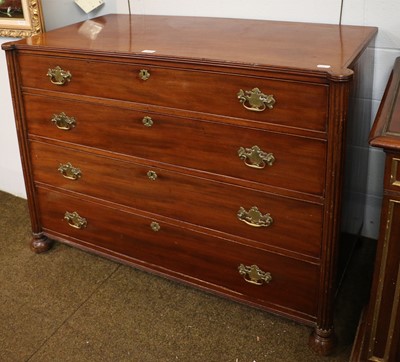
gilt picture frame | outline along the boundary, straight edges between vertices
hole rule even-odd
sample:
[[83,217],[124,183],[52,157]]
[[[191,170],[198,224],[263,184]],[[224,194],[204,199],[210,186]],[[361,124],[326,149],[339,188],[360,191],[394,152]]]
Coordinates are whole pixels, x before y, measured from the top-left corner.
[[44,31],[44,25],[42,9],[40,0],[0,0],[0,37],[28,37]]

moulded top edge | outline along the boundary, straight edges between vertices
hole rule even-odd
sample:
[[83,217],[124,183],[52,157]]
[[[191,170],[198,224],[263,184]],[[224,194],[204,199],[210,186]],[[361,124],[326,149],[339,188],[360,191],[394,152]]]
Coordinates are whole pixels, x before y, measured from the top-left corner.
[[154,59],[194,60],[204,63],[217,63],[236,64],[285,69],[293,69],[317,74],[337,80],[348,80],[353,73],[348,68],[366,47],[375,36],[378,29],[371,27],[257,20],[172,16],[130,15],[113,14],[92,19],[15,42],[4,44],[3,49],[11,49],[11,45],[19,49],[31,48],[88,53],[105,53],[123,56],[140,57]]

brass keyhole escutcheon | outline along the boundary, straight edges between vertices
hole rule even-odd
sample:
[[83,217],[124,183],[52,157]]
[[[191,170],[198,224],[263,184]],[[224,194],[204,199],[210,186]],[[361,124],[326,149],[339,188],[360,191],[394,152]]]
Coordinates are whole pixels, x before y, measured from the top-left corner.
[[145,116],[142,120],[143,125],[147,127],[151,127],[154,123],[154,122],[151,117],[147,116]]
[[156,180],[158,176],[156,172],[151,170],[147,172],[147,175],[150,180],[154,181]]
[[144,81],[149,79],[150,77],[150,72],[148,70],[144,69],[143,69],[139,71],[139,75],[140,79],[144,80]]
[[153,223],[152,221],[150,225],[151,229],[155,232],[158,232],[160,230],[160,226],[157,222],[153,221]]

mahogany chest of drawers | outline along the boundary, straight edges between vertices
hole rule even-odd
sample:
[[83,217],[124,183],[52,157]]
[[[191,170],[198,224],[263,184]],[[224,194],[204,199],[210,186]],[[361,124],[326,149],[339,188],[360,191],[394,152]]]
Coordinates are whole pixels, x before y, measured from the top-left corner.
[[245,20],[150,16],[109,15],[5,45],[15,108],[15,113],[33,230],[32,249],[36,252],[46,251],[57,240],[280,314],[315,327],[309,342],[318,353],[328,354],[334,345],[333,310],[345,131],[349,97],[356,62],[376,33],[376,28]]

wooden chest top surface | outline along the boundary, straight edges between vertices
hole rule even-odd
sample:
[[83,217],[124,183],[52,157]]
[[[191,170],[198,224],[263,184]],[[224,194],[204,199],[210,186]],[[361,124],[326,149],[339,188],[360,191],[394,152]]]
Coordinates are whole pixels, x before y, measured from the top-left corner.
[[345,78],[353,74],[349,70],[361,50],[367,46],[378,29],[371,27],[347,26],[271,21],[194,17],[127,15],[107,15],[25,39],[13,44],[21,49],[33,46],[38,50],[43,49],[72,53],[110,53],[115,55],[154,59],[162,59],[186,61],[195,60],[199,63],[220,63],[296,70],[302,72],[311,72],[323,76],[327,74],[335,78]]

